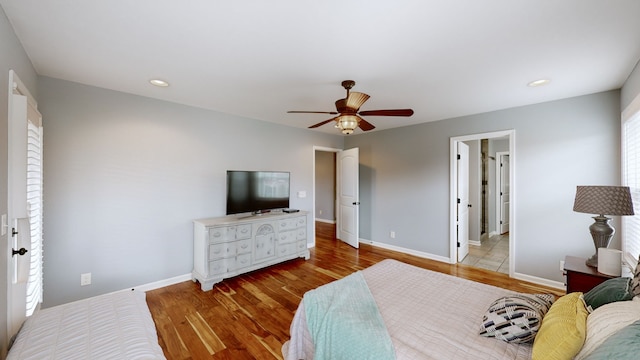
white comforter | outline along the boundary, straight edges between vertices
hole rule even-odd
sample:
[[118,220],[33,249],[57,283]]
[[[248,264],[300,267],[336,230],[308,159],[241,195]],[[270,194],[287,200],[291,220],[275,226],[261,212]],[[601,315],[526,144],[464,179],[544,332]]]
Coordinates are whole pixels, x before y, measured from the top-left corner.
[[[524,344],[510,344],[496,339],[479,336],[479,332],[483,315],[491,303],[499,297],[515,293],[511,291],[427,270],[392,260],[385,260],[364,270],[363,275],[377,303],[395,349],[397,359],[496,359],[531,359],[531,346]],[[313,359],[313,344],[307,329],[302,303],[294,317],[291,327],[291,339],[283,347],[283,355],[287,360]]]
[[133,360],[166,359],[159,344],[154,323],[146,303],[144,292],[129,291],[103,295],[45,309],[36,313],[25,322],[9,352],[7,360],[28,359],[38,360],[51,359],[69,360],[74,359],[82,360],[95,359]]

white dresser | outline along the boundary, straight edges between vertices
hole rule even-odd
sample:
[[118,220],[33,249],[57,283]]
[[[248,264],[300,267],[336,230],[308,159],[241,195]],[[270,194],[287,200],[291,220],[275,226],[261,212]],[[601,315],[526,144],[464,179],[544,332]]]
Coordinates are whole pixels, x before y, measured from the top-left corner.
[[194,267],[192,273],[192,280],[200,282],[203,291],[211,290],[214,284],[233,276],[299,257],[309,258],[310,254],[307,245],[307,222],[308,212],[302,211],[295,213],[270,213],[253,216],[239,217],[234,215],[222,217],[194,220]]

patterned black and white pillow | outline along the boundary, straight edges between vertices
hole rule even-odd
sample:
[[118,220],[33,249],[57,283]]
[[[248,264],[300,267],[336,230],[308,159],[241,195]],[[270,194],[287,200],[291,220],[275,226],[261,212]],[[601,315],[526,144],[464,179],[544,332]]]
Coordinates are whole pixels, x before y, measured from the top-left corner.
[[635,269],[634,276],[632,280],[631,287],[631,292],[636,296],[640,296],[640,257],[639,257],[637,265]]
[[480,332],[480,336],[493,337],[507,342],[518,343],[529,343],[533,341],[545,315],[555,300],[555,297],[551,294],[517,294],[504,297],[498,299],[491,304],[484,316]]

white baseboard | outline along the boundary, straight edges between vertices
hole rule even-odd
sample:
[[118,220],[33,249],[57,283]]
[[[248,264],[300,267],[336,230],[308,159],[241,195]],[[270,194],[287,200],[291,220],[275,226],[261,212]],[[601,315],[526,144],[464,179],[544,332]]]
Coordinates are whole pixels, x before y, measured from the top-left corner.
[[561,282],[550,280],[529,275],[518,273],[514,273],[513,279],[521,280],[545,286],[562,290],[566,290],[566,287],[563,282]]
[[137,286],[122,290],[123,291],[129,291],[133,290],[146,292],[147,291],[153,290],[172,285],[185,281],[192,280],[192,273],[186,274],[154,282]]
[[469,245],[477,246],[481,246],[481,241],[477,240],[469,240]]
[[332,224],[334,224],[337,222],[334,220],[330,220],[318,218],[315,218],[315,221],[320,222]]
[[[448,257],[441,256],[413,250],[382,243],[378,243],[370,240],[360,239],[359,242],[378,247],[424,258],[449,264],[455,264],[456,262],[452,263]],[[530,282],[539,285],[546,286],[562,290],[566,290],[566,287],[563,282],[554,281],[529,275],[518,273],[514,273],[513,278],[519,280]]]
[[450,263],[449,258],[424,252],[414,250],[382,243],[375,242],[370,240],[360,239],[359,242],[369,244],[376,247],[382,248],[399,252],[416,256],[423,258],[446,263]]

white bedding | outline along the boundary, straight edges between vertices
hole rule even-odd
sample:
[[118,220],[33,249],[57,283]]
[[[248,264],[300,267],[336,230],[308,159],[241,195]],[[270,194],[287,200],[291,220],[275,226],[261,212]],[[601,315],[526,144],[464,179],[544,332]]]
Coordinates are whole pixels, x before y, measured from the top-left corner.
[[159,345],[155,326],[146,302],[145,292],[130,291],[103,295],[41,310],[29,318],[25,322],[9,352],[7,360],[46,359],[115,359],[119,360],[128,359],[165,359],[162,349]]
[[[491,303],[499,297],[515,293],[508,290],[455,277],[427,270],[393,260],[385,260],[364,270],[363,274],[377,304],[394,346],[397,359],[480,359],[484,360],[519,359],[531,359],[531,346],[527,344],[510,344],[500,340],[478,336],[483,315]],[[304,309],[301,302],[291,325],[291,338],[283,347],[283,355],[287,360],[313,359],[313,343],[306,326]]]

